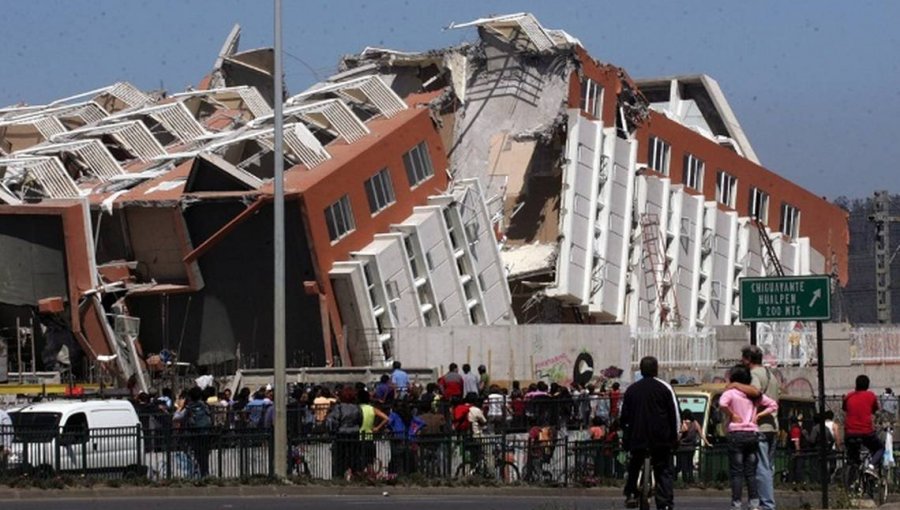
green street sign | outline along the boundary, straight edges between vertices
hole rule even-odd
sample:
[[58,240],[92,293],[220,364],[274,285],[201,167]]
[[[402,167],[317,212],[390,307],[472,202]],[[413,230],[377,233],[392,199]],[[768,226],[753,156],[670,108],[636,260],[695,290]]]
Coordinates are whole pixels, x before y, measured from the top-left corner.
[[739,279],[740,289],[740,320],[744,322],[765,321],[826,321],[831,319],[830,286],[830,276],[797,276],[795,277],[747,277]]

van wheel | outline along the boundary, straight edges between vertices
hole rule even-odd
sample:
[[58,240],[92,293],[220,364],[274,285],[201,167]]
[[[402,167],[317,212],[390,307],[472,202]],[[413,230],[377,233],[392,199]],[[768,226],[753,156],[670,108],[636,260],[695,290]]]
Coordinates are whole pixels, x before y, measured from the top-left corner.
[[142,465],[135,464],[131,464],[125,468],[124,473],[125,478],[129,479],[133,479],[142,478],[147,476],[147,467]]

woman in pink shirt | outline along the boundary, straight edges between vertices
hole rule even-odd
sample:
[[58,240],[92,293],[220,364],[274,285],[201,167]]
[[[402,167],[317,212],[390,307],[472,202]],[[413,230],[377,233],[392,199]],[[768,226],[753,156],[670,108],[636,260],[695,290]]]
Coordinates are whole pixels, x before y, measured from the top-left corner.
[[[754,510],[759,509],[759,498],[757,490],[756,473],[758,461],[758,429],[757,422],[759,418],[773,414],[777,411],[777,402],[763,394],[760,398],[752,400],[742,392],[736,389],[728,389],[721,396],[719,402],[720,409],[728,420],[728,436],[729,466],[732,495],[732,509],[738,510],[742,509],[742,485],[745,481],[748,491],[749,509]],[[749,369],[742,365],[738,365],[730,370],[729,378],[731,382],[749,385],[752,381]]]

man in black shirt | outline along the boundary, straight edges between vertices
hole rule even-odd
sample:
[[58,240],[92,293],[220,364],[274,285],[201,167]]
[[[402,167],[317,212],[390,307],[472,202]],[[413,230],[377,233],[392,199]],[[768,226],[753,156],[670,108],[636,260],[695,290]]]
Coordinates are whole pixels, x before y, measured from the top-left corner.
[[625,487],[626,507],[633,508],[638,504],[637,478],[646,457],[650,457],[656,483],[655,494],[657,509],[668,510],[673,508],[673,468],[672,463],[673,453],[678,444],[680,419],[676,396],[669,384],[658,378],[658,362],[656,358],[649,356],[643,358],[640,363],[641,379],[629,386],[624,395],[620,421],[624,432],[623,441],[624,449],[630,453],[627,478]]

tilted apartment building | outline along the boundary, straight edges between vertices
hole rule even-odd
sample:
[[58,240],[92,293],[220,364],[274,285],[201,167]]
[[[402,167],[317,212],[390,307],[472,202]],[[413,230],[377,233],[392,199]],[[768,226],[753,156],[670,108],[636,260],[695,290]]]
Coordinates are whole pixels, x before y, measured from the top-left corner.
[[530,13],[518,14],[480,19],[450,28],[477,28],[477,42],[417,54],[374,48],[342,60],[347,72],[381,76],[398,94],[444,89],[442,124],[449,139],[451,170],[455,178],[474,178],[481,181],[500,246],[519,322],[564,322],[625,323],[636,329],[695,328],[738,323],[738,280],[741,276],[774,275],[779,264],[785,274],[829,274],[847,282],[847,212],[760,165],[754,151],[716,82],[705,75],[634,81],[620,68],[594,60],[576,38],[560,30],[545,29]]

